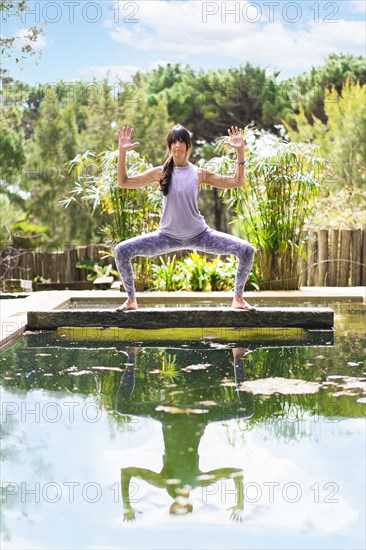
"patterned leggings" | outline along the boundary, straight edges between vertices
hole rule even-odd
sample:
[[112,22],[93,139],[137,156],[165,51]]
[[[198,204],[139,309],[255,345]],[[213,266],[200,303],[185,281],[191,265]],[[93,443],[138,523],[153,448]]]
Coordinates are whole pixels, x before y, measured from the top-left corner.
[[255,249],[249,242],[234,236],[208,228],[195,237],[185,240],[178,240],[171,237],[159,229],[151,233],[131,238],[117,244],[115,248],[115,255],[116,265],[129,299],[135,297],[134,274],[131,259],[137,256],[151,257],[162,254],[184,249],[195,250],[206,253],[232,255],[236,256],[239,260],[235,281],[235,295],[242,296],[245,284],[253,265],[254,259]]

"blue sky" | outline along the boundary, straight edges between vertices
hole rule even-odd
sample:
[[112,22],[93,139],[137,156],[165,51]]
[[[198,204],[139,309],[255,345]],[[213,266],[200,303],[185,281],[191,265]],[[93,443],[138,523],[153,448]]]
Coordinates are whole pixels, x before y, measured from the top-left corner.
[[36,25],[42,26],[45,32],[36,45],[39,54],[37,64],[34,58],[28,58],[21,64],[15,64],[14,59],[5,60],[4,66],[10,70],[12,76],[29,84],[50,83],[60,80],[71,82],[81,78],[85,80],[101,79],[109,74],[109,81],[129,80],[137,69],[145,70],[168,62],[188,64],[195,69],[211,69],[242,65],[246,62],[273,70],[279,70],[282,78],[295,75],[322,64],[330,52],[365,55],[365,0],[309,1],[266,0],[254,2],[244,1],[208,1],[194,0],[172,1],[159,0],[129,1],[103,0],[90,1],[86,0],[28,0],[27,11],[21,19],[8,14],[2,25],[2,35],[7,37],[17,35],[20,43],[27,28]]

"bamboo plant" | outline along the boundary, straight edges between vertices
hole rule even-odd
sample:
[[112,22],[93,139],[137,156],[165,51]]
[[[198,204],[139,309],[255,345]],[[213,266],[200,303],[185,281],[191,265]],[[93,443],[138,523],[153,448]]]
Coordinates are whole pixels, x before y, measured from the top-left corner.
[[[161,206],[160,195],[149,186],[148,188],[131,190],[116,187],[118,151],[110,150],[97,155],[90,151],[78,155],[68,163],[70,173],[75,172],[77,178],[73,188],[61,203],[66,207],[73,202],[77,202],[90,210],[91,215],[98,215],[101,219],[100,231],[105,234],[105,241],[108,246],[112,247],[117,243],[130,237],[152,231],[157,228]],[[135,151],[129,151],[127,155],[127,165],[129,173],[133,176],[151,167],[144,157]]]
[[[253,129],[246,129],[246,185],[224,192],[224,200],[235,212],[237,233],[242,237],[247,238],[257,249],[255,264],[262,286],[271,281],[279,281],[282,288],[288,288],[290,280],[297,288],[300,265],[299,260],[305,253],[309,227],[319,190],[325,179],[325,160],[320,156],[318,146],[287,142],[281,138]],[[225,173],[235,169],[235,158],[228,154],[212,160],[218,171]]]

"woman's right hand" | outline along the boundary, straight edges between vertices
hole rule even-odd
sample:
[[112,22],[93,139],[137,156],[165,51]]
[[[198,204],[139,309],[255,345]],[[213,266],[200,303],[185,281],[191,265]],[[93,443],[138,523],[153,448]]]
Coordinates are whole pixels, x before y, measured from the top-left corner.
[[133,128],[129,126],[124,126],[123,128],[118,130],[119,143],[118,148],[126,151],[133,148],[137,147],[140,143],[141,142],[133,142],[132,144],[132,139],[134,132],[134,128]]

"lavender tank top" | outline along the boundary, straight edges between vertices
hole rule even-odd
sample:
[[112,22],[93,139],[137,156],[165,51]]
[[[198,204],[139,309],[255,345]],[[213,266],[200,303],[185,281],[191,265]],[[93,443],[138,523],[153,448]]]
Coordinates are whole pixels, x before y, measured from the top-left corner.
[[172,177],[167,196],[163,196],[163,212],[159,227],[163,232],[174,238],[183,240],[192,238],[204,231],[208,226],[198,208],[199,185],[198,180],[198,168],[190,163],[186,166],[180,167],[174,167]]

